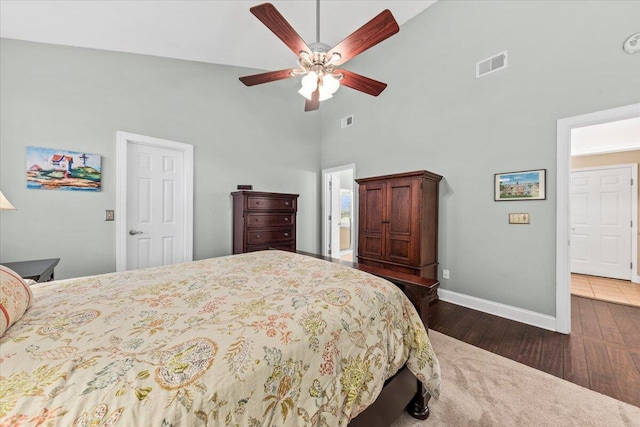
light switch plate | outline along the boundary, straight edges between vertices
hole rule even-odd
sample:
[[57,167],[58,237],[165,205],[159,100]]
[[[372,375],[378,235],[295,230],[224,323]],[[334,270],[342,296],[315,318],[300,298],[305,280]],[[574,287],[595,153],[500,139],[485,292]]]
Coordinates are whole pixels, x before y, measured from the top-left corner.
[[509,223],[512,224],[528,224],[530,223],[529,218],[529,214],[527,213],[509,213]]
[[106,210],[105,221],[114,221],[114,210]]

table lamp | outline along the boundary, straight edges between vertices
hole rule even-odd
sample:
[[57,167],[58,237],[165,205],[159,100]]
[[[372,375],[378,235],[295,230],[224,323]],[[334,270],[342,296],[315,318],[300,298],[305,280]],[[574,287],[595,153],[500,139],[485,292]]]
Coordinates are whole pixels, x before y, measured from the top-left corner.
[[6,198],[0,190],[0,210],[16,210],[16,209]]

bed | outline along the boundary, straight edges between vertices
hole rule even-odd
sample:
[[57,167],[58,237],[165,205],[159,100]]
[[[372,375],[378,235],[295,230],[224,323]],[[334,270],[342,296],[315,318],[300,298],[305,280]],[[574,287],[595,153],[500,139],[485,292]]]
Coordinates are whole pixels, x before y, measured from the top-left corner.
[[423,325],[413,306],[400,290],[386,280],[341,265],[298,254],[273,250],[222,257],[169,266],[36,284],[28,288],[33,295],[30,308],[5,331],[0,341],[0,425],[128,426],[133,425],[175,426],[222,425],[256,426],[353,425],[367,415],[366,408],[375,403],[386,381],[408,371],[431,396],[438,397],[440,389],[440,368]]

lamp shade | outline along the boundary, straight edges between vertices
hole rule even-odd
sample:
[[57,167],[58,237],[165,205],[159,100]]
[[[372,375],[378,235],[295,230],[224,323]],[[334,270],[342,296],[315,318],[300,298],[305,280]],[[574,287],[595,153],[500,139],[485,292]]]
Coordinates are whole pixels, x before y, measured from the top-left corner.
[[0,190],[0,210],[16,210],[16,209],[6,198]]

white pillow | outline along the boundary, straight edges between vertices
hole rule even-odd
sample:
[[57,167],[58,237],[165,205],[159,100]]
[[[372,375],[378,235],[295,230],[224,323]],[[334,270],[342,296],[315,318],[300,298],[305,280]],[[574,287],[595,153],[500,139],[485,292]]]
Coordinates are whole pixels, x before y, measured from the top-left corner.
[[0,265],[0,337],[14,323],[21,318],[26,311],[31,306],[33,299],[33,295],[31,289],[20,276],[12,270],[4,265]]

